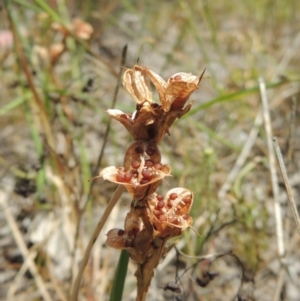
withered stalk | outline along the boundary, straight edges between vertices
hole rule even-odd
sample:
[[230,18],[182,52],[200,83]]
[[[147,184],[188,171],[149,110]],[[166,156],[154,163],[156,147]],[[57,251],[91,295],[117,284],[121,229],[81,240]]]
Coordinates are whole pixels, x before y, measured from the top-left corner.
[[145,301],[149,286],[150,286],[151,280],[154,274],[154,270],[159,263],[159,262],[164,251],[167,240],[162,240],[161,245],[158,247],[154,249],[154,253],[152,253],[151,257],[143,264],[137,266],[137,271],[136,269],[135,275],[137,279],[137,294],[136,301]]
[[[169,130],[175,119],[182,117],[190,110],[192,103],[185,105],[192,92],[197,90],[204,73],[199,76],[181,72],[175,74],[165,81],[157,74],[145,67],[137,65],[125,71],[123,79],[123,85],[137,103],[136,111],[132,113],[125,113],[119,110],[111,109],[107,111],[110,116],[122,124],[130,134],[134,141],[125,152],[123,166],[119,167],[112,166],[104,168],[100,173],[99,177],[124,186],[133,198],[133,202],[124,222],[124,229],[114,228],[107,233],[107,245],[113,248],[127,250],[131,258],[138,265],[135,274],[137,281],[137,294],[136,301],[145,301],[154,271],[160,260],[170,250],[165,246],[168,239],[178,236],[193,223],[189,214],[193,201],[193,193],[186,188],[178,187],[169,190],[165,197],[155,192],[166,176],[170,175],[170,166],[162,164],[160,151],[158,145],[165,134],[169,134]],[[150,81],[154,85],[159,96],[161,104],[153,103]]]
[[93,232],[88,244],[88,245],[85,250],[84,256],[81,263],[79,271],[72,287],[71,295],[70,297],[70,301],[77,301],[79,289],[80,289],[80,285],[83,273],[89,259],[92,248],[94,245],[98,237],[100,232],[105,224],[112,210],[121,196],[125,189],[122,185],[119,185],[116,190],[113,196],[109,202],[102,216]]

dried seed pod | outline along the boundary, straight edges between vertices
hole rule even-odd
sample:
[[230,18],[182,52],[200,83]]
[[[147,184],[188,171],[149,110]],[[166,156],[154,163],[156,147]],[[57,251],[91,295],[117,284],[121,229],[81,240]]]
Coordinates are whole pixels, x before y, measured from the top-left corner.
[[142,169],[144,165],[144,160],[145,152],[147,145],[147,143],[143,141],[134,141],[127,149],[124,158],[124,163],[123,161],[124,168],[127,172],[128,171],[132,168],[132,164],[137,161],[140,162],[140,168]]
[[[160,184],[163,178],[170,175],[170,167],[167,165],[163,165],[161,170],[154,170],[151,179],[147,179],[147,181],[143,183],[142,180],[144,178],[138,179],[140,178],[134,176],[134,174],[129,182],[126,182],[126,173],[123,167],[116,168],[115,166],[112,166],[105,168],[100,172],[99,177],[103,177],[103,179],[119,184],[124,185],[127,190],[136,200],[140,200],[145,198],[149,194],[153,193]],[[122,175],[120,179],[120,174]]]
[[[182,210],[182,214],[188,214],[190,211],[193,201],[193,193],[188,190],[189,189],[183,188],[175,188],[168,191],[168,192],[165,199],[172,198],[173,208],[174,211],[177,208],[181,208]],[[177,196],[177,198],[173,198],[175,197],[176,194]]]
[[68,24],[66,27],[58,23],[52,23],[52,29],[59,32],[63,34],[64,38],[65,37],[69,36],[69,31],[73,32],[76,36],[84,40],[86,40],[90,39],[91,35],[92,35],[94,30],[92,26],[89,23],[85,22],[78,18],[72,19],[72,23]]
[[124,230],[115,228],[110,230],[109,230],[107,234],[107,238],[106,242],[108,246],[117,249],[121,249],[125,248],[126,243],[125,234]]
[[153,238],[148,231],[144,228],[143,230],[138,233],[136,237],[133,241],[133,247],[134,252],[131,251],[131,249],[128,249],[130,256],[135,262],[139,264],[143,264],[148,258],[148,257],[153,251],[153,243],[152,245]]
[[161,159],[161,155],[158,146],[153,142],[139,141],[135,141],[130,145],[126,151],[124,158],[124,167],[125,171],[129,171],[136,168],[138,175],[138,182],[143,178],[142,174],[146,163],[146,159],[150,158],[153,164],[160,164]]
[[142,229],[142,223],[141,219],[138,215],[135,210],[132,209],[127,215],[125,219],[125,223],[124,227],[125,231],[128,236],[129,237],[134,238]]
[[166,176],[170,175],[170,167],[166,165],[164,167],[164,171],[156,171],[153,175],[151,179],[151,180],[146,179],[142,179],[140,184],[136,186],[132,185],[131,187],[125,185],[129,193],[131,193],[136,200],[140,200],[144,199],[147,195],[151,194],[156,191],[157,187],[161,184],[163,178]]
[[151,141],[147,143],[146,151],[147,155],[151,158],[149,159],[154,163],[152,164],[157,164],[161,163],[161,155],[158,147],[156,143],[152,141]]
[[[192,222],[192,218],[188,214],[190,210],[193,200],[193,194],[188,190],[184,188],[174,188],[169,191],[163,201],[161,196],[154,194],[148,196],[147,201],[149,209],[147,212],[150,222],[156,230],[159,237],[168,238],[180,235],[183,230],[190,226]],[[160,209],[163,212],[159,212]]]
[[158,93],[163,108],[165,112],[181,110],[192,93],[197,89],[202,78],[204,74],[205,70],[203,72],[200,77],[196,76],[186,73],[180,72],[175,74],[169,78],[166,83],[159,75],[152,71],[146,68],[142,68],[145,72],[150,78],[152,82],[155,86]]
[[205,69],[200,77],[196,76],[186,73],[181,72],[175,74],[169,78],[165,92],[165,97],[168,101],[168,107],[170,104],[169,110],[173,111],[177,111],[182,109],[192,93],[193,92],[198,89],[199,84],[204,74]]
[[143,104],[147,101],[150,104],[152,101],[152,94],[150,90],[150,83],[146,76],[147,75],[144,69],[144,68],[141,67],[137,65],[132,69],[127,69],[124,74],[123,79],[123,85],[128,92],[132,95],[137,104]]

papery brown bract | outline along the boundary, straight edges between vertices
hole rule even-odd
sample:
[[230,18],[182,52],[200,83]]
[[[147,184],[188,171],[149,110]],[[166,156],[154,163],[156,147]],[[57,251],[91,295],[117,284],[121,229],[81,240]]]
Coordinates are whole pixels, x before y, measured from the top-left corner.
[[110,109],[105,112],[107,112],[109,116],[118,121],[124,126],[131,135],[132,137],[133,135],[133,124],[132,115],[130,114],[123,113],[123,112],[117,109]]
[[107,239],[106,242],[108,246],[117,249],[123,249],[126,247],[126,243],[125,232],[121,229],[114,228],[114,229],[109,230],[109,232],[105,235],[107,235]]
[[159,143],[163,137],[166,133],[170,135],[169,130],[174,121],[178,118],[180,118],[187,113],[188,113],[193,103],[193,102],[184,107],[184,109],[180,110],[171,111],[167,113],[164,114],[160,122],[160,129],[156,138],[156,143]]
[[133,138],[136,140],[142,140],[147,141],[152,140],[157,141],[157,137],[161,130],[161,120],[163,119],[164,113],[163,107],[155,103],[151,103],[149,106],[141,105],[143,106],[138,106],[137,111],[135,118],[133,122]]
[[152,71],[144,67],[145,72],[150,78],[153,83],[154,84],[159,95],[160,101],[165,112],[168,112],[174,110],[181,110],[190,96],[199,86],[199,84],[204,74],[205,70],[203,72],[199,77],[186,73],[180,72],[175,74],[169,78],[166,83],[159,75]]
[[[152,253],[154,251],[152,243],[152,237],[149,233],[145,228],[138,232],[133,235],[130,229],[128,231],[120,229],[115,228],[108,231],[107,235],[106,244],[110,247],[116,249],[123,249],[127,250],[130,256],[135,263],[139,264],[143,264]],[[130,224],[130,217],[128,221]],[[130,212],[134,212],[132,209]]]
[[143,104],[147,101],[149,103],[145,104],[149,106],[152,101],[152,94],[150,90],[150,83],[148,79],[146,77],[146,70],[143,68],[137,65],[135,65],[133,69],[127,69],[124,74],[123,79],[123,85],[128,92],[132,95],[137,104]]
[[142,229],[143,225],[142,226],[142,221],[138,214],[137,214],[135,210],[131,209],[129,213],[127,214],[125,219],[124,230],[128,237],[133,239]]
[[165,108],[171,111],[177,111],[182,109],[192,93],[199,88],[198,86],[204,73],[199,77],[186,73],[181,72],[177,73],[168,79],[167,86],[165,90],[165,97],[168,103],[171,104],[170,108]]
[[164,115],[164,111],[161,106],[155,103],[152,103],[148,106],[142,105],[137,107],[137,111],[133,114],[128,114],[116,109],[110,109],[106,111],[109,115],[109,116],[118,121],[124,126],[133,138],[134,140],[139,141],[137,140],[147,141],[151,140],[155,141],[161,130],[161,121]]
[[169,134],[169,129],[173,123],[177,118],[180,118],[187,113],[190,109],[193,103],[193,102],[184,107],[183,109],[178,110],[174,110],[167,113],[164,111],[162,106],[155,103],[153,103],[149,106],[144,106],[138,107],[137,111],[133,114],[128,114],[116,109],[110,109],[106,111],[109,115],[109,116],[118,121],[126,128],[135,141],[152,141],[158,144],[166,133]]

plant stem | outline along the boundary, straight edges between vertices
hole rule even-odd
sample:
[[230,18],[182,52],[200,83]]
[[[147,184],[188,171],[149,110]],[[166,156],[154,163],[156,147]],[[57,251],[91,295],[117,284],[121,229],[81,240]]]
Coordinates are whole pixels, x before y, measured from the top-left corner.
[[138,265],[135,275],[137,279],[137,294],[136,301],[145,301],[149,286],[150,286],[151,280],[154,274],[154,270],[158,264],[161,257],[165,248],[166,240],[162,240],[160,245],[146,262],[140,265]]
[[124,190],[125,190],[124,186],[120,185],[119,185],[116,190],[113,196],[109,202],[101,218],[93,232],[86,249],[81,264],[79,271],[73,285],[71,293],[70,301],[77,301],[78,292],[80,287],[80,284],[83,273],[86,266],[92,249],[94,244],[110,214],[115,205],[121,196]]
[[113,285],[110,296],[110,301],[121,301],[124,287],[124,282],[125,284],[127,270],[129,259],[129,255],[127,251],[128,250],[122,250],[120,256],[117,269],[115,274],[116,276],[114,280]]

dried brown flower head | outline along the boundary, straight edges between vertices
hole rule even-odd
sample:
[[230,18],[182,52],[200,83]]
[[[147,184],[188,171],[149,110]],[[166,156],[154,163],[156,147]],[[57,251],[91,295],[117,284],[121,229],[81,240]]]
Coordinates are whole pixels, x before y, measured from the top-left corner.
[[106,242],[108,246],[117,249],[126,249],[129,253],[131,257],[136,263],[140,264],[144,263],[148,255],[153,252],[152,237],[148,231],[144,228],[141,219],[133,207],[125,218],[124,230],[115,228],[110,230],[107,234],[107,238]]
[[125,186],[128,192],[137,200],[143,199],[148,195],[154,192],[160,184],[164,177],[170,175],[170,166],[161,164],[161,156],[157,145],[152,141],[148,142],[144,141],[134,141],[128,148],[124,157],[124,167],[118,167],[113,166],[105,168],[101,171],[99,177],[103,177],[103,179]]
[[92,26],[89,23],[85,22],[79,18],[74,18],[71,23],[66,25],[66,27],[63,25],[59,23],[55,23],[55,22],[51,24],[52,29],[58,32],[59,32],[65,37],[69,36],[69,31],[76,35],[79,38],[85,40],[89,40],[94,30]]
[[[188,105],[184,108],[186,102],[192,93],[198,88],[204,73],[204,70],[200,77],[181,72],[173,75],[166,82],[156,73],[144,67],[137,65],[131,69],[127,69],[124,74],[123,80],[123,84],[126,89],[132,96],[137,104],[137,111],[133,114],[126,114],[119,110],[108,110],[107,113],[113,118],[119,121],[125,127],[135,140],[142,140],[147,141],[152,140],[157,143],[161,140],[165,133],[169,133],[169,129],[176,118],[179,118],[188,112],[192,104]],[[161,104],[153,103],[152,94],[150,87],[150,82],[153,83],[159,95]]]
[[65,50],[66,48],[64,43],[55,43],[57,44],[52,44],[50,48],[50,61],[53,66],[59,59]]
[[79,18],[75,18],[70,25],[70,30],[78,37],[84,40],[89,40],[94,31],[92,26],[88,23],[83,21]]
[[174,188],[169,191],[165,197],[165,198],[161,195],[154,193],[147,197],[147,201],[149,208],[148,213],[148,217],[153,225],[155,231],[155,235],[164,238],[168,238],[180,235],[182,231],[189,227],[192,223],[192,219],[189,215],[190,210],[193,202],[193,193],[187,189],[183,188]]

